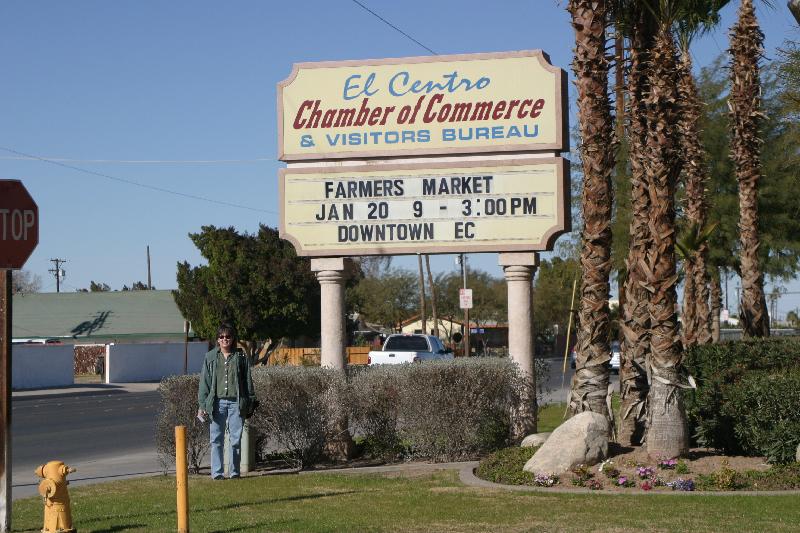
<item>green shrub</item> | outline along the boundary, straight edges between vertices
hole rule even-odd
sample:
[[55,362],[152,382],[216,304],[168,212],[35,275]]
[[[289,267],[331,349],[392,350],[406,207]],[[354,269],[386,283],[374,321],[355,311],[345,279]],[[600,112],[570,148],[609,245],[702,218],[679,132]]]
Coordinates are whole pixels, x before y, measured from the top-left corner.
[[249,422],[257,435],[267,436],[262,439],[262,453],[277,452],[296,468],[306,468],[318,462],[323,455],[325,445],[343,412],[341,403],[345,381],[341,371],[317,367],[290,367],[275,366],[253,369],[254,386],[261,405]]
[[744,377],[756,371],[771,371],[775,373],[800,367],[800,339],[774,338],[731,342],[694,347],[686,352],[684,363],[688,371],[697,380],[698,388],[685,394],[687,413],[690,429],[697,444],[718,449],[730,454],[746,453],[745,447],[735,429],[738,417],[730,408],[725,408],[733,391]]
[[726,389],[727,402],[723,406],[722,413],[734,420],[734,431],[740,445],[745,453],[755,455],[764,455],[770,463],[788,463],[794,461],[797,447],[800,442],[800,367],[778,373],[765,371],[755,372],[744,376],[734,385]]
[[355,428],[355,433],[363,438],[364,450],[366,454],[383,459],[392,459],[400,455],[403,449],[398,431],[399,400],[403,384],[399,379],[399,374],[394,367],[385,365],[372,368],[364,367],[351,373],[347,390],[347,400],[350,426]]
[[[343,418],[348,420],[348,432],[358,437],[367,454],[384,459],[400,457],[447,461],[475,458],[506,445],[509,438],[510,414],[519,401],[521,386],[516,367],[508,358],[471,358],[429,363],[350,368],[347,373],[316,367],[258,367],[253,370],[253,379],[260,406],[249,422],[260,458],[280,456],[296,467],[307,468],[319,461]],[[159,442],[164,442],[164,456],[174,455],[173,427],[178,420],[196,433],[189,434],[198,466],[208,448],[208,427],[195,421],[198,375],[167,379],[162,384],[162,419],[156,434]]]
[[493,482],[514,485],[535,485],[534,475],[523,470],[524,466],[538,449],[538,447],[510,447],[495,452],[481,461],[476,471],[477,477]]
[[200,422],[196,417],[198,406],[197,398],[199,382],[199,375],[193,375],[175,376],[164,378],[161,382],[158,389],[161,399],[157,413],[155,435],[158,459],[165,473],[174,466],[176,454],[175,427],[181,425],[186,427],[187,465],[191,472],[197,473],[210,446],[208,425]]
[[511,408],[517,404],[518,381],[516,366],[507,359],[482,358],[478,359],[463,359],[415,365],[400,365],[395,368],[402,386],[399,398],[398,431],[401,439],[410,443],[410,454],[414,457],[440,461],[448,461],[470,459],[503,446],[509,435]]

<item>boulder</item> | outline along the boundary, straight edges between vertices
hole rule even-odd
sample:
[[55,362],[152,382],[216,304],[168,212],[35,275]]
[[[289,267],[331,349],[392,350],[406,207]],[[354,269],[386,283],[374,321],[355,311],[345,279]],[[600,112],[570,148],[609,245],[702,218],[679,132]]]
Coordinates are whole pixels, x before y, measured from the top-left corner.
[[583,412],[572,417],[557,428],[524,466],[525,471],[536,474],[552,474],[561,475],[577,465],[583,464],[588,466],[597,464],[607,456],[610,428],[609,422],[607,418],[599,414],[591,412]]
[[529,435],[524,438],[520,445],[522,447],[535,447],[543,445],[553,432],[543,432]]

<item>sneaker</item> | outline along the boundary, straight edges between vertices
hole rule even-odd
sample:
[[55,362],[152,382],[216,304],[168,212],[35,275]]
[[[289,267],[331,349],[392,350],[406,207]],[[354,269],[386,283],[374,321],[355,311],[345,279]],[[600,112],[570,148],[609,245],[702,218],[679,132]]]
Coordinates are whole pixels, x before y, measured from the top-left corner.
[[212,480],[222,480],[225,478],[222,476],[216,476],[212,477]]

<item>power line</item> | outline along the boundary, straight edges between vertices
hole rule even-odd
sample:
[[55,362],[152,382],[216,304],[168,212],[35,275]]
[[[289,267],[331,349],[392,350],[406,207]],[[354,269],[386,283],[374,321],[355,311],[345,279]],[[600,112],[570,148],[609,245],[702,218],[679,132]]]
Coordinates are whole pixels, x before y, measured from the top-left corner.
[[43,156],[41,157],[17,156],[0,156],[0,160],[38,161],[43,159],[52,162],[91,164],[216,164],[249,163],[274,162],[278,160],[272,158],[231,159],[203,160],[132,160],[110,159],[87,159],[59,158]]
[[150,185],[131,180],[114,176],[104,173],[98,172],[67,164],[61,162],[22,152],[9,148],[0,146],[0,150],[37,160],[72,170],[99,177],[143,188],[182,197],[231,207],[272,214],[278,214],[273,211],[266,210],[219,200],[209,198]]
[[416,39],[393,24],[366,6],[358,0],[352,0],[352,2],[359,6],[366,11],[381,21],[401,34],[415,43],[429,52],[434,55],[438,55],[437,53]]

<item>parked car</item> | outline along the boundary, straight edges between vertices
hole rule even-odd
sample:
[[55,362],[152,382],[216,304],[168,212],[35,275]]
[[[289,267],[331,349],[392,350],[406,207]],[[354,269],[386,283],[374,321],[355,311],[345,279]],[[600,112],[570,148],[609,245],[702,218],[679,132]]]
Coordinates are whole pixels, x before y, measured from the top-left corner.
[[620,370],[620,361],[621,349],[619,341],[611,341],[611,351],[610,370],[618,374]]
[[445,347],[437,336],[417,334],[394,334],[388,336],[381,351],[369,351],[368,365],[410,363],[453,358],[452,350]]
[[[612,372],[619,373],[620,367],[620,355],[621,349],[619,341],[611,341],[611,358],[609,362],[609,367]],[[573,347],[570,353],[570,365],[572,369],[576,369],[576,359],[577,357],[575,348]]]

